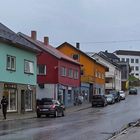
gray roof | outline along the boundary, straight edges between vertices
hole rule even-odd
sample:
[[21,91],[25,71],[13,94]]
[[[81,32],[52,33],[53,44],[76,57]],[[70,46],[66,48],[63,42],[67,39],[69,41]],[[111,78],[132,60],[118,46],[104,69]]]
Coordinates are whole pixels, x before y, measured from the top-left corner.
[[126,50],[116,50],[114,53],[118,55],[129,55],[136,56],[140,56],[140,51],[136,51]]
[[25,39],[14,32],[7,27],[1,23],[0,24],[0,40],[3,41],[10,43],[12,43],[12,44],[17,46],[18,47],[22,49],[26,49],[31,51],[36,52],[40,51],[37,47]]

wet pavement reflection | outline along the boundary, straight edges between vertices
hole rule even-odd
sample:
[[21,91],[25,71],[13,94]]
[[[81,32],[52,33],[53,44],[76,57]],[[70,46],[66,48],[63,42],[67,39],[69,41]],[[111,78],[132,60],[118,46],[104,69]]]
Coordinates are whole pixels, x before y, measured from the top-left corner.
[[116,131],[128,123],[132,121],[140,118],[140,101],[139,103],[140,98],[140,94],[136,95],[137,96],[128,95],[125,100],[120,102],[113,105],[109,105],[105,108],[101,107],[90,108],[69,114],[68,114],[64,117],[52,118],[54,117],[46,118],[47,117],[22,120],[10,121],[4,121],[0,123],[0,140],[104,140],[108,138]]

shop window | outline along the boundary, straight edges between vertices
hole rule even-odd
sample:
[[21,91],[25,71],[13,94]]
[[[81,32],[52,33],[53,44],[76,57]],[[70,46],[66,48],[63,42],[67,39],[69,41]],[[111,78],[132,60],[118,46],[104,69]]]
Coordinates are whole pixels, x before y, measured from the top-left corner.
[[8,112],[17,111],[17,90],[15,89],[9,89],[4,91],[4,95],[7,97],[8,101],[8,109],[7,107]]
[[69,103],[70,103],[72,99],[72,97],[71,93],[72,95],[71,90],[68,90],[68,94],[67,99]]

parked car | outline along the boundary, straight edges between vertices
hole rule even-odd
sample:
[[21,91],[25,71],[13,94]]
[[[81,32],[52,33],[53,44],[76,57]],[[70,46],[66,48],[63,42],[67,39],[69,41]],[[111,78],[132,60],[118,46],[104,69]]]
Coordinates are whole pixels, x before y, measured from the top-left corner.
[[107,100],[107,103],[110,104],[114,104],[115,102],[114,96],[112,94],[109,94],[105,95],[105,96]]
[[107,105],[107,101],[105,95],[93,95],[92,100],[92,107],[97,106],[103,106],[103,107]]
[[125,100],[125,98],[126,96],[124,91],[119,91],[120,96],[121,100]]
[[115,100],[115,102],[120,102],[121,99],[120,94],[120,93],[114,90],[111,90],[109,93],[113,95]]
[[132,94],[137,95],[137,89],[135,88],[130,88],[129,90],[129,94]]
[[42,116],[40,115],[47,115],[45,116],[54,115],[52,116],[57,117],[61,115],[61,116],[65,116],[64,115],[65,108],[64,105],[59,102],[58,100],[54,100],[50,98],[42,98],[41,100],[37,100],[37,104],[36,109],[37,116],[38,118]]

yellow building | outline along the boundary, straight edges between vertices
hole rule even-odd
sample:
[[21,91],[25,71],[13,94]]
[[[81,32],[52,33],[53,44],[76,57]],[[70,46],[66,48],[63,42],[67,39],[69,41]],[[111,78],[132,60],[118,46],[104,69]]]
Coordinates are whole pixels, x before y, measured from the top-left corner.
[[76,44],[76,47],[66,42],[57,47],[57,49],[66,55],[78,61],[82,65],[81,68],[81,83],[80,94],[81,94],[85,97],[85,101],[87,99],[89,102],[93,94],[104,94],[105,92],[105,72],[107,69],[107,67],[102,64],[101,64],[89,56],[85,53],[81,51],[79,47],[79,43]]

